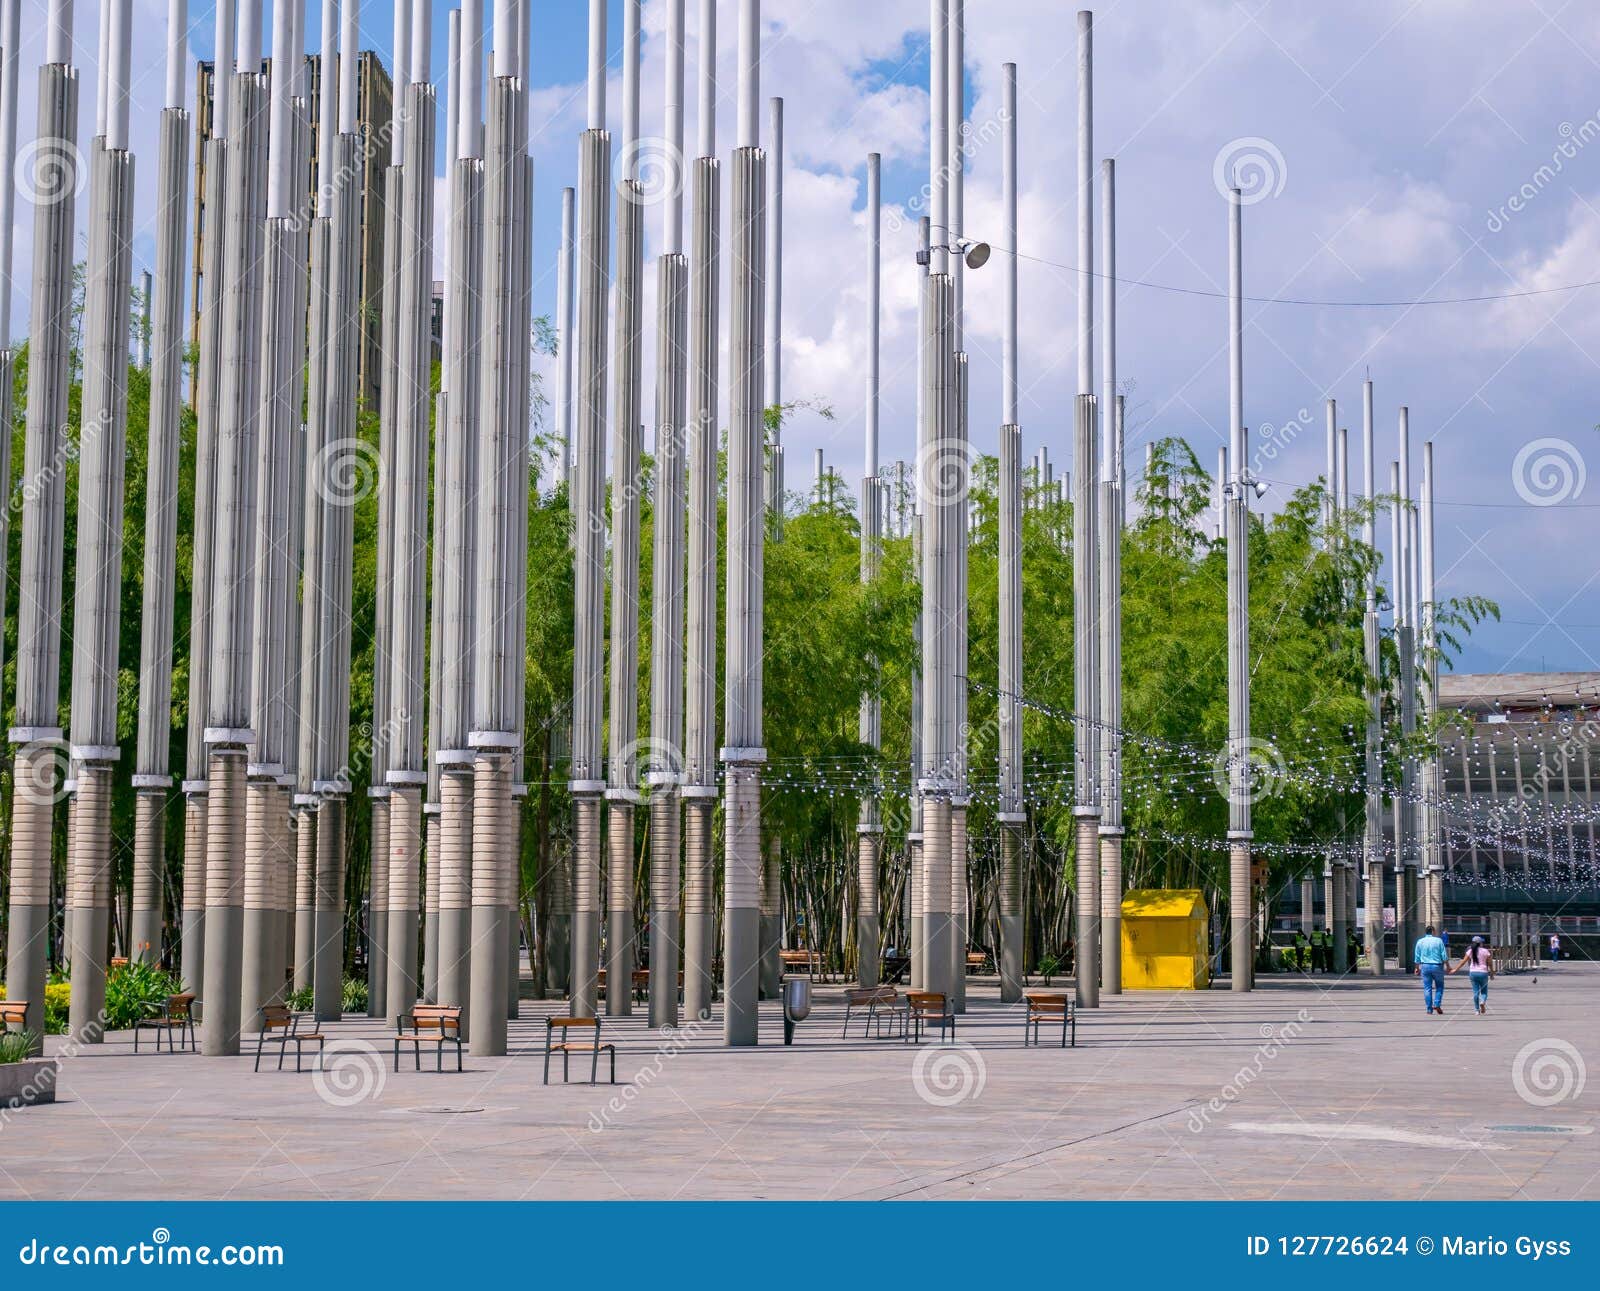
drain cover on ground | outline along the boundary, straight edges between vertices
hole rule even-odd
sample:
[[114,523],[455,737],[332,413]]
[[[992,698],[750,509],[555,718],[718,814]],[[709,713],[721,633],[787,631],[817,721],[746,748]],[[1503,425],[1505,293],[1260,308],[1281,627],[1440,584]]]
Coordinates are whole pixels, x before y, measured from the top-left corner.
[[1589,1127],[1527,1124],[1487,1125],[1488,1130],[1495,1132],[1534,1134],[1563,1134],[1584,1135],[1592,1132]]
[[467,1107],[423,1106],[425,1107],[385,1109],[393,1113],[402,1114],[444,1115],[481,1113],[490,1110],[484,1107]]

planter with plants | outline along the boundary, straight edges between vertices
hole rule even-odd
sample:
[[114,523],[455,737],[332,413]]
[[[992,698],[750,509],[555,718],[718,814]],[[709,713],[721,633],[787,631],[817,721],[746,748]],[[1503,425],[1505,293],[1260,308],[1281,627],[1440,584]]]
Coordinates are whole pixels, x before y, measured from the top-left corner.
[[39,1037],[32,1031],[0,1033],[0,1109],[10,1109],[54,1102],[58,1068],[57,1059],[31,1056]]

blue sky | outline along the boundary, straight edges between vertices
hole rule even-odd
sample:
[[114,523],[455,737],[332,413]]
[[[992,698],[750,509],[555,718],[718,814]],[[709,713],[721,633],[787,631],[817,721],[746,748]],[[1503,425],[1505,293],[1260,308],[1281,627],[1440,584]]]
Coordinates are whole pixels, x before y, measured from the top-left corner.
[[[1398,404],[1409,405],[1418,476],[1422,440],[1436,441],[1440,595],[1483,594],[1500,601],[1507,623],[1481,630],[1459,664],[1461,670],[1598,669],[1600,482],[1587,476],[1599,464],[1600,290],[1548,291],[1600,276],[1600,11],[1561,0],[1345,0],[1121,0],[1096,7],[1096,152],[1119,165],[1119,372],[1129,404],[1129,470],[1136,474],[1149,438],[1182,435],[1208,467],[1226,431],[1225,303],[1159,290],[1135,282],[1209,291],[1225,285],[1226,207],[1213,179],[1220,160],[1244,151],[1266,160],[1266,195],[1245,210],[1247,295],[1356,303],[1547,291],[1475,304],[1372,308],[1253,303],[1246,308],[1246,423],[1283,446],[1257,468],[1284,489],[1321,473],[1323,399],[1338,398],[1341,422],[1358,435],[1361,377],[1375,379],[1380,483],[1393,455]],[[885,188],[883,457],[908,456],[913,443],[914,227],[894,217],[923,181],[926,153],[926,0],[801,0],[767,5],[762,93],[786,96],[787,140],[784,394],[828,403],[836,418],[801,415],[788,430],[790,486],[806,485],[814,446],[852,483],[860,476],[864,156],[873,148],[885,154]],[[1073,9],[1047,0],[969,0],[968,100],[975,131],[997,117],[1001,64],[1019,63],[1022,213],[1022,422],[1030,453],[1041,441],[1067,467],[1074,372]],[[582,0],[536,4],[533,59],[538,309],[552,310],[560,191],[575,175],[586,30]],[[1000,258],[968,281],[974,444],[992,452],[998,404]],[[162,85],[165,0],[137,0],[134,133],[142,221],[154,211],[155,121]],[[999,144],[974,144],[967,189],[968,233],[998,241]],[[663,5],[645,8],[644,133],[660,130]],[[31,138],[41,0],[25,0],[20,139]],[[95,6],[76,5],[85,142],[92,119]],[[734,4],[722,2],[720,148],[730,145]],[[389,58],[390,6],[365,5],[362,43]],[[194,56],[210,56],[211,6],[194,6]],[[615,115],[622,4],[612,3],[610,28]],[[27,285],[27,207],[19,210],[16,280]],[[434,70],[443,72],[446,5],[435,4]],[[687,65],[691,88],[699,60],[693,2]],[[147,263],[152,249],[146,223],[135,256]]]

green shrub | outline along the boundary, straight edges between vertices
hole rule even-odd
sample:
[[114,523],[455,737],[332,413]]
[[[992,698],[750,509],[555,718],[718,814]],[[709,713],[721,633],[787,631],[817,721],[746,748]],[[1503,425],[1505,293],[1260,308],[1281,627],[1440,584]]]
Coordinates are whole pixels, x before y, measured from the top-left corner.
[[343,985],[341,1003],[341,1009],[343,1013],[363,1014],[367,1011],[369,1000],[367,981],[363,978],[345,978]]
[[107,978],[104,1024],[107,1031],[130,1030],[137,1021],[148,1016],[171,995],[181,993],[182,988],[179,976],[148,963],[136,962],[111,968]]
[[312,1009],[314,1001],[313,987],[307,986],[300,989],[290,991],[286,997],[286,1004],[292,1010],[298,1012],[307,1012]]
[[0,1035],[0,1065],[19,1063],[31,1057],[33,1049],[38,1042],[38,1035],[34,1032],[26,1030],[19,1032],[7,1032]]

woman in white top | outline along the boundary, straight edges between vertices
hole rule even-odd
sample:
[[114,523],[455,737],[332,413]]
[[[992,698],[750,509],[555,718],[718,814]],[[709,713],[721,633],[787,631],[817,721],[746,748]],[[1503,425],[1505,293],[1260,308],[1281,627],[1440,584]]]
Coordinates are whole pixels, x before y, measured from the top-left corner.
[[1475,936],[1459,964],[1452,971],[1468,970],[1473,992],[1473,1000],[1478,1014],[1485,1014],[1489,981],[1494,973],[1493,955],[1489,947],[1485,945],[1482,937]]

